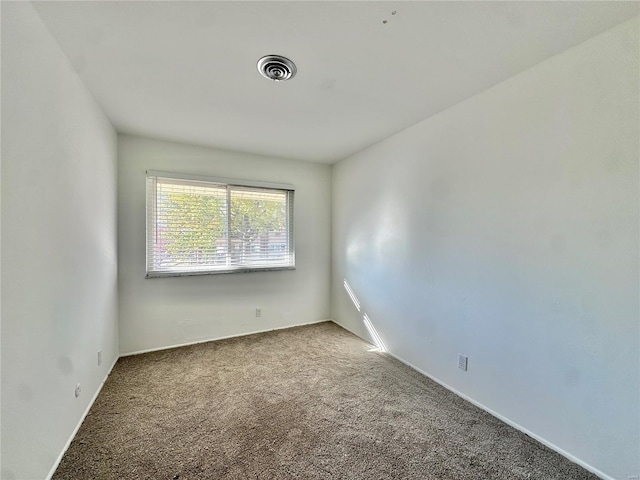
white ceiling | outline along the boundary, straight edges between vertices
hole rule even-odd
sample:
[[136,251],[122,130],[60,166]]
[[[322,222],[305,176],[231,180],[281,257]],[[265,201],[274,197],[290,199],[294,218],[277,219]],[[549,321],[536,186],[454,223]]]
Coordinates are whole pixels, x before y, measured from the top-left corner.
[[[238,2],[174,2],[34,2],[36,9],[118,131],[190,143],[294,159],[332,163],[385,138],[514,75],[639,13],[639,2]],[[258,75],[255,62],[265,54],[284,54],[298,65],[297,77],[287,82],[273,82]]]

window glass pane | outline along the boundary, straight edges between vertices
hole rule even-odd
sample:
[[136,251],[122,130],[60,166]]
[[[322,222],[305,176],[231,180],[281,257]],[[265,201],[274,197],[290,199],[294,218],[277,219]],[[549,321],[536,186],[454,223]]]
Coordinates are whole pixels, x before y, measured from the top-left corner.
[[230,191],[230,247],[232,251],[230,260],[232,264],[249,265],[268,265],[286,262],[289,247],[288,243],[289,239],[287,220],[287,192],[274,190],[254,189],[233,187]]
[[227,247],[226,236],[227,225],[226,210],[226,188],[197,182],[182,182],[175,180],[158,178],[156,196],[156,216],[155,264],[158,269],[170,269],[199,268],[226,264],[226,251]]

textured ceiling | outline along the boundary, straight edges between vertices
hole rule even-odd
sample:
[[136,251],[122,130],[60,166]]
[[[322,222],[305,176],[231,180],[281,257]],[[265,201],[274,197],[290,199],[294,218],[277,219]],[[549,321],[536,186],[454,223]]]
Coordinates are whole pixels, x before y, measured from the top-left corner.
[[[34,2],[37,11],[111,121],[119,132],[301,160],[333,163],[445,109],[639,13],[637,2],[179,2]],[[262,55],[283,54],[297,63],[298,75],[288,82],[274,82],[259,76],[255,64]]]

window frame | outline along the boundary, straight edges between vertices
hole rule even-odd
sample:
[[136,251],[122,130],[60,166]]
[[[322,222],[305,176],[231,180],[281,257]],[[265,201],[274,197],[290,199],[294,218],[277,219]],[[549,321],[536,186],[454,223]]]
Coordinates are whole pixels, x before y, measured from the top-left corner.
[[[160,278],[186,276],[215,275],[222,274],[292,270],[296,269],[295,259],[294,208],[295,204],[294,199],[295,188],[292,184],[242,180],[222,177],[218,177],[151,170],[147,170],[145,178],[146,185],[145,208],[146,225],[145,246],[145,264],[146,278]],[[230,188],[244,188],[286,191],[287,212],[286,216],[289,251],[288,256],[290,260],[288,264],[282,264],[270,266],[240,265],[226,265],[226,268],[197,269],[173,270],[152,270],[152,260],[149,249],[152,243],[150,236],[153,236],[156,228],[156,204],[157,198],[156,181],[157,177],[170,180],[204,182],[227,189],[227,215],[229,215],[231,207],[229,202]],[[227,242],[229,242],[229,232],[227,229],[226,236]]]

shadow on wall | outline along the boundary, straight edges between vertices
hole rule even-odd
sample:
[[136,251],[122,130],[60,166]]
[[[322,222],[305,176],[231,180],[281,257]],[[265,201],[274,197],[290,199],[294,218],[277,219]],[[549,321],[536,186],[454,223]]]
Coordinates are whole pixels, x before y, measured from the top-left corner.
[[[374,351],[385,352],[387,351],[384,343],[378,332],[374,326],[370,318],[367,313],[363,313],[363,322],[369,333],[374,344],[376,348],[369,351]],[[354,305],[359,312],[361,311],[361,305],[358,299],[350,285],[346,279],[344,279],[343,285]]]

